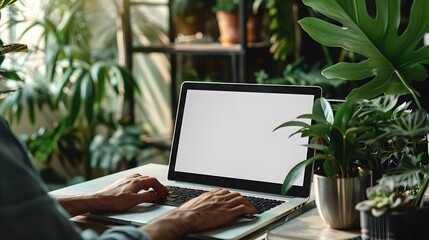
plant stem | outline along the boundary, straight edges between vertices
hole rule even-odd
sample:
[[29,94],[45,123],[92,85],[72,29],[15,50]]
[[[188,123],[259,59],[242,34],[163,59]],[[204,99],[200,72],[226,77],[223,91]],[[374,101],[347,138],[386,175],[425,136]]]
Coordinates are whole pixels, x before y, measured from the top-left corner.
[[428,187],[429,183],[429,174],[426,174],[425,178],[424,178],[423,182],[418,191],[416,198],[413,203],[413,207],[418,208],[422,208],[423,206],[423,197]]
[[418,108],[418,109],[422,109],[422,107],[415,92],[411,87],[405,80],[399,72],[395,69],[394,68],[394,72],[398,77],[402,83],[407,89],[412,96]]

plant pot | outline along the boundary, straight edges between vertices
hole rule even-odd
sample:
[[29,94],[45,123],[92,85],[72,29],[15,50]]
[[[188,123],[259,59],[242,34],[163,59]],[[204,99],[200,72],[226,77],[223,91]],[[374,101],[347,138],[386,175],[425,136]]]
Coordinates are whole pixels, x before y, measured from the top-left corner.
[[398,240],[407,239],[429,239],[429,230],[428,226],[429,218],[429,207],[427,206],[421,209],[414,209],[399,211],[392,211],[387,215],[387,219],[389,227],[388,235],[389,239],[400,239]]
[[371,174],[366,174],[362,176],[347,178],[331,178],[316,174],[314,174],[315,199],[318,212],[325,224],[334,229],[358,229],[359,225],[359,212],[355,209],[355,205],[359,202],[365,199],[366,188],[370,186],[371,180]]
[[388,227],[387,214],[383,214],[382,216],[378,217],[374,217],[371,212],[372,211],[360,211],[361,236],[362,240],[377,239],[387,239],[388,235]]
[[250,13],[247,16],[246,29],[247,27],[247,42],[252,43],[257,42],[261,40],[261,33],[260,35],[261,29],[261,17],[262,16]]
[[224,45],[228,45],[235,44],[239,42],[238,16],[238,12],[228,12],[218,11],[220,12],[216,12],[216,16],[219,28],[220,38],[219,36],[219,41]]
[[[240,37],[239,20],[237,12],[226,12],[220,11],[216,13],[216,17],[218,22],[219,32],[220,34],[219,41],[224,45],[238,44]],[[247,16],[246,28],[247,32],[246,38],[247,42],[256,42],[260,41],[261,36],[260,31],[260,15],[257,15],[249,13]]]
[[193,35],[199,32],[203,32],[204,30],[204,17],[203,13],[198,13],[191,15],[182,17],[178,16],[173,16],[175,27],[176,36],[177,35],[185,35],[183,36]]

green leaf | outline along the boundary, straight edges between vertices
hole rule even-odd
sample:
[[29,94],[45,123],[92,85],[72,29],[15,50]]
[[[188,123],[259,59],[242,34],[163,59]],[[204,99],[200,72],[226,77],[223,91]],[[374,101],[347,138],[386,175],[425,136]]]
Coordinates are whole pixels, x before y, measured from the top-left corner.
[[424,136],[429,134],[429,118],[427,112],[423,110],[418,110],[399,118],[394,119],[391,123],[387,128],[389,130],[388,134],[393,137],[397,136],[414,138]]
[[294,166],[291,170],[287,175],[285,179],[281,189],[281,193],[284,195],[288,192],[293,185],[293,184],[303,172],[305,168],[309,163],[309,162],[310,161],[306,160],[304,161],[303,161]]
[[1,78],[11,80],[19,81],[23,81],[17,73],[16,71],[10,71],[0,70],[0,74]]
[[290,121],[286,122],[275,128],[273,131],[275,131],[281,128],[286,127],[298,127],[309,128],[310,126],[310,124],[299,121]]
[[75,84],[73,87],[72,94],[72,101],[71,106],[69,110],[70,112],[69,117],[70,115],[70,121],[74,124],[79,119],[79,115],[81,104],[81,87],[80,85],[85,75],[80,75]]
[[304,114],[299,116],[296,118],[301,119],[310,119],[318,123],[327,124],[329,124],[329,121],[327,121],[324,115],[310,114]]
[[351,109],[355,101],[352,99],[348,99],[346,102],[342,103],[338,109],[336,110],[334,120],[333,125],[338,127],[344,133],[349,126],[349,125],[351,118],[352,120],[353,112],[349,110]]
[[0,9],[1,9],[10,5],[16,2],[18,0],[1,0],[0,3]]
[[281,194],[286,194],[290,189],[293,185],[296,180],[303,172],[306,166],[308,166],[312,164],[316,161],[325,159],[325,155],[316,155],[316,156],[309,159],[303,161],[294,166],[287,175],[283,183],[281,190]]
[[8,53],[15,52],[28,52],[28,48],[27,45],[23,44],[12,44],[8,45],[0,45],[0,56],[2,56]]
[[374,19],[368,12],[365,0],[346,1],[342,0],[303,0],[304,4],[316,11],[338,23],[336,24],[312,17],[302,19],[298,22],[306,32],[314,39],[323,45],[331,47],[341,47],[347,50],[365,56],[365,60],[359,63],[339,63],[324,70],[322,74],[328,78],[339,78],[347,80],[365,80],[369,77],[369,81],[360,87],[354,89],[347,98],[372,98],[385,93],[410,93],[419,106],[417,98],[418,94],[410,85],[413,81],[424,81],[427,77],[427,71],[421,64],[429,64],[429,46],[419,47],[419,44],[429,28],[429,15],[427,11],[429,7],[429,0],[414,0],[411,9],[407,25],[404,31],[399,35],[399,24],[405,17],[401,15],[401,0],[374,1],[376,11]]
[[95,98],[94,93],[94,85],[93,80],[88,72],[83,78],[81,84],[81,99],[83,103],[84,101],[85,115],[87,122],[88,120],[89,126],[93,126],[94,115],[94,102]]
[[331,123],[332,123],[334,118],[334,114],[330,102],[329,104],[328,100],[322,97],[323,98],[316,99],[316,100],[313,107],[313,114],[321,116],[325,119],[326,122]]

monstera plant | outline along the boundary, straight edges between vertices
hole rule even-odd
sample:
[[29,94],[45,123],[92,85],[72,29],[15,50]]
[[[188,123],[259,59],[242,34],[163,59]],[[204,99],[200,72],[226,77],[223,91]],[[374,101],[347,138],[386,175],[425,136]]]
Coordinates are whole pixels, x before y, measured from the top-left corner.
[[[398,0],[375,0],[371,1],[359,0],[352,1],[344,0],[303,0],[304,4],[331,20],[314,17],[308,17],[298,21],[303,29],[315,40],[323,45],[331,47],[340,47],[362,56],[363,60],[356,63],[340,62],[323,70],[322,74],[328,78],[337,78],[354,81],[359,80],[368,80],[361,86],[354,89],[349,93],[348,98],[362,99],[375,97],[381,94],[388,94],[407,93],[411,94],[417,106],[421,108],[419,99],[420,93],[411,86],[411,82],[427,80],[428,73],[423,65],[429,63],[429,46],[421,46],[422,39],[429,29],[429,15],[427,11],[429,7],[429,0],[413,0],[406,26],[401,25],[407,14],[401,15],[402,4],[406,1]],[[374,5],[375,12],[371,13],[368,3]]]
[[[317,13],[316,17],[308,17],[298,21],[302,28],[315,40],[323,45],[330,47],[340,47],[358,56],[363,60],[356,62],[340,62],[324,69],[322,73],[325,77],[364,82],[361,86],[354,89],[347,95],[348,101],[371,99],[384,94],[410,94],[418,109],[411,109],[415,113],[390,121],[406,132],[414,128],[411,124],[418,123],[425,130],[414,136],[422,139],[423,143],[427,143],[428,123],[428,116],[421,104],[421,94],[412,85],[427,80],[428,74],[424,65],[429,63],[429,47],[422,44],[423,37],[429,31],[429,16],[427,12],[429,8],[429,0],[411,0],[407,1],[397,0],[355,0],[351,1],[343,0],[302,0],[305,4]],[[414,215],[398,224],[389,226],[389,230],[399,229],[406,234],[407,238],[425,239],[429,236],[429,232],[425,226],[417,227],[420,229],[406,230],[402,226],[409,225],[415,226],[415,223],[410,223],[409,219],[417,219],[417,222],[427,222],[427,218],[423,218]],[[412,167],[419,169],[420,177],[427,179],[428,173],[425,168],[419,167],[421,159],[421,154],[426,152],[412,152],[407,144],[413,141],[399,141],[405,148],[397,156],[405,157],[413,163]],[[391,143],[401,139],[405,134],[394,134],[383,151],[393,147]],[[424,237],[409,234],[419,230],[425,230]],[[428,180],[417,183],[422,189],[426,189]],[[393,171],[395,175],[401,177],[395,170],[399,170],[403,167],[400,163]],[[392,234],[388,239],[396,239]],[[422,216],[427,216],[427,212],[423,212]],[[389,133],[394,133],[394,130],[390,129]],[[309,134],[305,130],[302,134]],[[372,121],[374,127],[377,123]],[[377,135],[372,139],[378,139]]]

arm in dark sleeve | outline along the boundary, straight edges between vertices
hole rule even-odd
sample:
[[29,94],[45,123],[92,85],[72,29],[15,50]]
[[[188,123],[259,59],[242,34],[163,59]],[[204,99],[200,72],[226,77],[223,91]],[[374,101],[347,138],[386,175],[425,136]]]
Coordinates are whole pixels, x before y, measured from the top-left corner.
[[137,240],[147,240],[146,235],[136,228],[132,227],[124,227],[112,228],[100,236],[91,231],[81,231],[69,220],[69,216],[63,208],[53,199],[47,194],[47,190],[31,160],[29,155],[26,149],[11,131],[4,119],[0,115],[0,220],[1,224],[0,239],[42,239],[46,240],[71,239],[96,239],[105,240],[109,239],[124,240],[128,239]]

